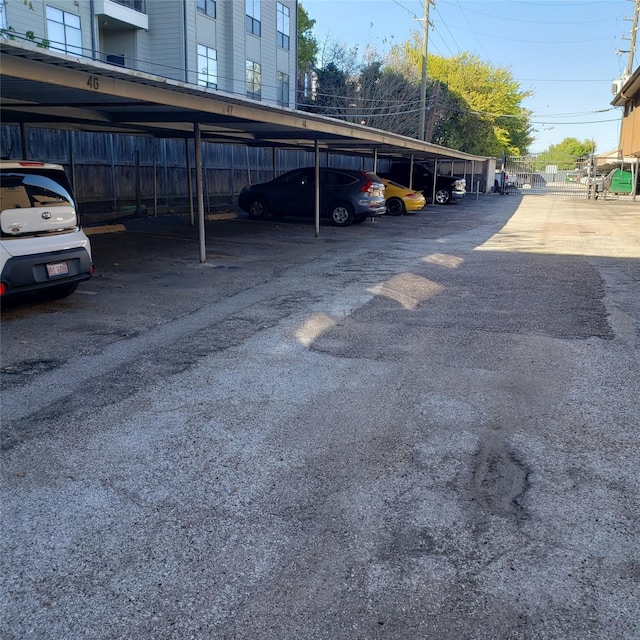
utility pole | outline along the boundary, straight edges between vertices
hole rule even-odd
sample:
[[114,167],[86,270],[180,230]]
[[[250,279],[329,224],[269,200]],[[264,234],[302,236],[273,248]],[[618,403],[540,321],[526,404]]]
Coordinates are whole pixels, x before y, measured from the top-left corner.
[[434,87],[434,91],[431,98],[431,102],[428,125],[426,131],[425,142],[431,142],[433,135],[433,131],[435,123],[436,108],[438,103],[440,88],[440,81],[436,80]]
[[[425,140],[426,103],[426,89],[427,67],[428,33],[428,29],[431,24],[429,20],[429,13],[430,5],[435,4],[435,0],[424,0],[424,16],[422,20],[423,24],[422,70],[421,95],[421,104],[420,121],[419,140]],[[640,3],[640,0],[635,1]]]
[[[629,56],[627,64],[626,73],[627,79],[632,75],[636,48],[636,39],[638,27],[638,22],[640,11],[640,0],[635,0],[635,7],[630,39],[623,36],[623,39],[627,39],[630,40],[630,45]],[[624,20],[629,20],[625,16]]]
[[[633,73],[638,25],[638,20],[640,12],[640,0],[635,0],[635,6],[630,37],[628,38],[622,35],[622,39],[629,40],[630,42],[629,55],[627,65],[624,76],[622,79],[623,86],[626,83]],[[625,110],[623,109],[620,123],[618,152],[622,155],[625,114]],[[629,19],[625,16],[623,19],[628,21]]]

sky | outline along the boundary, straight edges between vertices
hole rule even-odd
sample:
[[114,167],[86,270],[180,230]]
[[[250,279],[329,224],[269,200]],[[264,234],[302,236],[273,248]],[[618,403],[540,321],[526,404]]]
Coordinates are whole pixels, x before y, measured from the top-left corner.
[[[635,0],[528,0],[432,0],[429,12],[428,52],[447,57],[466,51],[473,53],[493,66],[507,68],[523,90],[531,90],[534,95],[521,104],[531,111],[534,141],[529,150],[533,152],[542,151],[568,137],[594,141],[598,154],[618,149],[622,112],[611,106],[611,84],[625,73],[629,61],[630,41]],[[409,40],[414,32],[422,33],[423,0],[300,0],[309,17],[316,21],[313,32],[320,46],[335,41],[364,50],[369,46],[384,54],[393,45]],[[636,69],[637,54],[632,65]]]

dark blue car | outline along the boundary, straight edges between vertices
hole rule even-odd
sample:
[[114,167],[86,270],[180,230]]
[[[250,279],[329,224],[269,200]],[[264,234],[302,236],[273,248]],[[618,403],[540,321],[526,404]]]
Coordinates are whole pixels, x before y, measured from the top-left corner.
[[[363,221],[368,217],[383,215],[385,210],[384,186],[376,174],[364,171],[348,169],[320,168],[320,215],[328,219],[337,226],[345,226]],[[269,182],[247,186],[240,192],[238,200],[239,207],[255,219],[263,219],[270,215],[310,217],[315,215],[315,169],[311,167],[292,170]]]

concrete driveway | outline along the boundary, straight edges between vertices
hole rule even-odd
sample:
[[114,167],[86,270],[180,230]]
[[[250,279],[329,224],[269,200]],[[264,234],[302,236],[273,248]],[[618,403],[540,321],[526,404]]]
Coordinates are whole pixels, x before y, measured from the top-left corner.
[[639,452],[640,396],[640,205],[624,202],[489,196],[344,229],[324,227],[316,240],[312,224],[297,221],[259,223],[243,218],[208,223],[208,264],[199,265],[196,231],[183,221],[163,218],[129,222],[127,232],[92,236],[98,275],[63,302],[5,304],[2,313],[2,611],[0,627],[2,638],[279,639],[615,639],[640,637]]

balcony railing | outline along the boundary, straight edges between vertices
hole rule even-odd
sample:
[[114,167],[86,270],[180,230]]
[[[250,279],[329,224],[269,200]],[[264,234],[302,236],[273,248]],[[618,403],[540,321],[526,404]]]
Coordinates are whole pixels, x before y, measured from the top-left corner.
[[146,0],[111,0],[116,3],[137,11],[146,14]]

